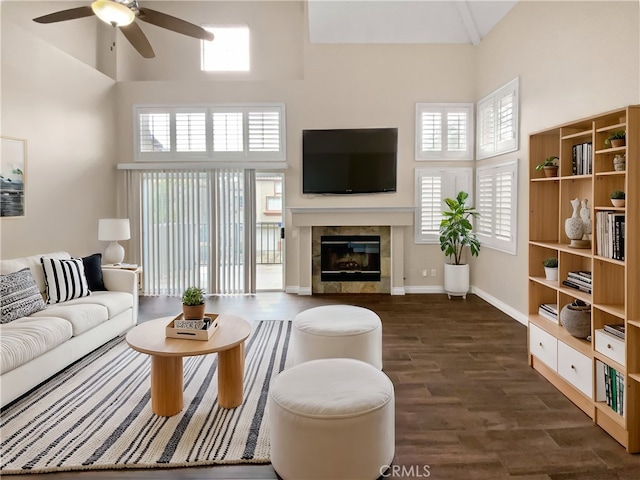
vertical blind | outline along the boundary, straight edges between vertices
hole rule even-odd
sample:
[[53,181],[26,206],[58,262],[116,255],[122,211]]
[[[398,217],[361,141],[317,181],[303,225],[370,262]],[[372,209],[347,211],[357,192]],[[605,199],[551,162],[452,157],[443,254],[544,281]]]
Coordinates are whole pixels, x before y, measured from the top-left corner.
[[246,222],[252,215],[254,201],[251,189],[246,188],[245,174],[251,176],[253,172],[239,169],[199,170],[144,171],[140,175],[140,212],[142,263],[144,273],[144,294],[180,296],[188,286],[197,286],[212,294],[241,293],[251,293],[256,290],[250,261],[254,223]]

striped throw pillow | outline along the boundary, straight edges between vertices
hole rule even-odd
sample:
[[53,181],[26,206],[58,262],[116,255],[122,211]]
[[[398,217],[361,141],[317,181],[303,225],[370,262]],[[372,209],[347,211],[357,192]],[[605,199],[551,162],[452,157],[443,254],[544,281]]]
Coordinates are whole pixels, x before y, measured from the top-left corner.
[[87,296],[91,293],[88,287],[82,260],[78,258],[66,259],[58,259],[42,257],[41,262],[43,267],[46,284],[47,302],[49,304],[59,303],[76,298]]

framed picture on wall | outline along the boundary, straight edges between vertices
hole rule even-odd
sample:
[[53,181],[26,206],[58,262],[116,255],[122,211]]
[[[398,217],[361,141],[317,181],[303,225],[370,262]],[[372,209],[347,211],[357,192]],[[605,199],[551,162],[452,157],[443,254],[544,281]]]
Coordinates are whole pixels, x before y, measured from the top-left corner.
[[1,144],[0,171],[0,217],[25,217],[25,183],[26,161],[26,140],[3,136],[0,139]]

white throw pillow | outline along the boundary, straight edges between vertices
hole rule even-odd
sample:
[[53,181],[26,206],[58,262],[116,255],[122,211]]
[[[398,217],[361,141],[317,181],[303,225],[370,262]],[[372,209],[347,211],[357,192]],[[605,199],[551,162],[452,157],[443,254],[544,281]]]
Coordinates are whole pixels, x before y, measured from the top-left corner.
[[91,293],[89,289],[85,274],[82,260],[78,258],[66,259],[58,259],[42,257],[41,262],[43,267],[46,284],[47,302],[49,304],[59,303],[76,298],[87,296]]

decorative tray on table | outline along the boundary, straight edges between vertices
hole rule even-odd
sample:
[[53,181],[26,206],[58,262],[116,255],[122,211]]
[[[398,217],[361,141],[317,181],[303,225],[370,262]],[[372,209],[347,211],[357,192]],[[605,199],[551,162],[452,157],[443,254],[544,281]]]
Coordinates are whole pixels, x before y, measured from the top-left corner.
[[217,314],[205,313],[204,320],[185,320],[182,312],[166,326],[166,337],[184,339],[202,340],[205,341],[209,340],[218,328],[219,321]]

